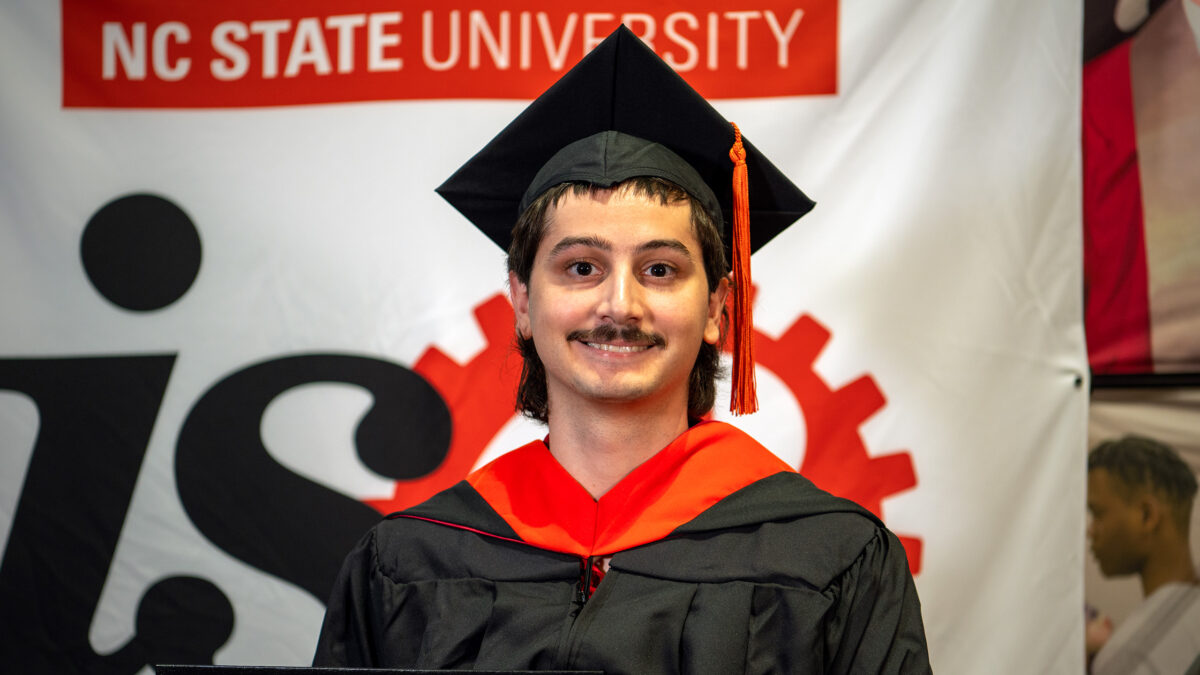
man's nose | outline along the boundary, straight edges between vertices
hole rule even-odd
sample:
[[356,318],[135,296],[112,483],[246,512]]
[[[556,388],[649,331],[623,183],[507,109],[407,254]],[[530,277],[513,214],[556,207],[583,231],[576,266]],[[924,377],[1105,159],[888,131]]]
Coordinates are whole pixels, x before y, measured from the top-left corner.
[[610,275],[603,285],[603,295],[598,310],[602,318],[621,325],[638,323],[644,318],[645,308],[644,289],[633,269],[623,269]]

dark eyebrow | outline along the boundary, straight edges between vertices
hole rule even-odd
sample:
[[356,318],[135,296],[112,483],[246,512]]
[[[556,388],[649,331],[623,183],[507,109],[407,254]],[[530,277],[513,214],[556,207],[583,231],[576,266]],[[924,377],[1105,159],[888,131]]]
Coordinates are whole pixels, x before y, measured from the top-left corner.
[[638,246],[637,251],[640,253],[665,248],[673,250],[681,254],[690,260],[691,258],[691,251],[681,241],[674,239],[659,239],[646,242]]
[[[577,246],[582,246],[610,252],[613,248],[611,241],[595,236],[575,236],[562,239],[549,251],[548,256],[553,257],[568,249]],[[642,253],[665,248],[678,252],[690,260],[692,256],[690,251],[685,244],[675,239],[657,239],[642,243],[636,249],[638,253]]]
[[608,251],[612,251],[612,244],[607,240],[594,236],[577,236],[575,237],[567,237],[561,240],[549,251],[548,255],[552,257],[556,256],[563,251],[576,246],[583,246]]

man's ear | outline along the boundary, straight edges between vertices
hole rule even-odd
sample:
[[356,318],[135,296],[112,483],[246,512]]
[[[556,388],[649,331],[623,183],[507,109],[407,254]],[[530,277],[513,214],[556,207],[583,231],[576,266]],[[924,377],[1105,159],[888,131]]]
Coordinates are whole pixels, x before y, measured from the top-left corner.
[[730,281],[728,276],[721,278],[716,288],[710,295],[708,303],[704,340],[710,344],[717,344],[721,336],[721,330],[728,296],[730,288]]
[[1166,514],[1166,507],[1158,497],[1151,492],[1147,491],[1138,498],[1138,506],[1142,527],[1145,532],[1152,532],[1158,528]]
[[531,337],[529,314],[528,284],[521,282],[515,273],[509,271],[509,294],[514,313],[516,331],[519,336],[525,338]]

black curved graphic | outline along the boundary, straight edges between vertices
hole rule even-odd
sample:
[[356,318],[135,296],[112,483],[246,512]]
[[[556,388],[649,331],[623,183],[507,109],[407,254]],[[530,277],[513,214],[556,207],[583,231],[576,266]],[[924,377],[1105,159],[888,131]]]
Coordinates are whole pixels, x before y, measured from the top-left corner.
[[0,387],[30,395],[39,411],[39,429],[0,570],[0,671],[19,673],[95,673],[132,674],[152,663],[211,663],[212,653],[226,641],[233,628],[233,612],[227,597],[210,582],[195,577],[166,579],[148,590],[140,605],[136,636],[112,655],[97,655],[87,637],[115,551],[157,412],[176,356],[172,355],[0,360]]
[[264,447],[260,433],[261,419],[268,405],[283,392],[299,385],[321,382],[349,383],[369,390],[375,401],[355,433],[358,453],[372,469],[396,479],[424,475],[440,464],[449,449],[451,422],[449,411],[437,392],[419,375],[394,363],[363,356],[316,354],[281,358],[250,366],[221,380],[203,395],[188,415],[178,441],[175,471],[181,501],[194,525],[217,546],[253,567],[292,582],[324,603],[345,553],[381,515],[362,503],[295,474],[274,460]]

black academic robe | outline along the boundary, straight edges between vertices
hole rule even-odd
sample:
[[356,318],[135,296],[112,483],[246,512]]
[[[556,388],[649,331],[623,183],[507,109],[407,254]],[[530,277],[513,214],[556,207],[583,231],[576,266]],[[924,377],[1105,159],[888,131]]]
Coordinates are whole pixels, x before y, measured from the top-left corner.
[[[819,490],[733,426],[712,422],[695,426],[595,502],[556,463],[540,441],[518,449],[419,506],[391,516],[369,531],[347,558],[329,603],[314,664],[496,670],[583,669],[613,673],[919,673],[930,671],[919,603],[901,544],[873,515],[856,505]],[[588,591],[591,562],[611,556],[610,567],[593,592]]]

